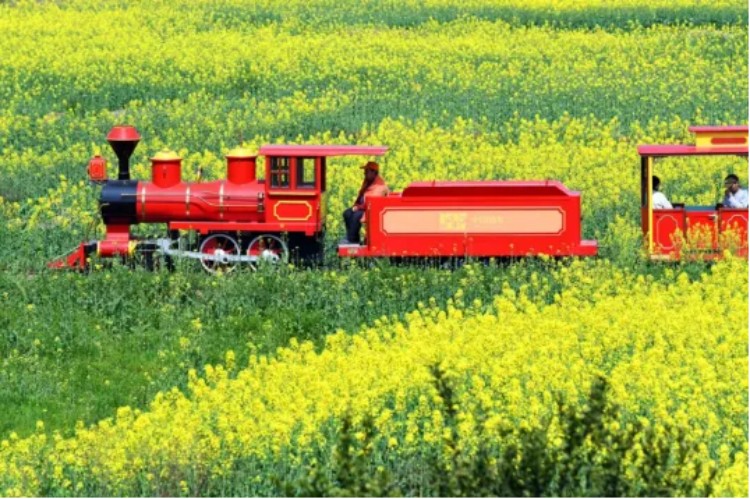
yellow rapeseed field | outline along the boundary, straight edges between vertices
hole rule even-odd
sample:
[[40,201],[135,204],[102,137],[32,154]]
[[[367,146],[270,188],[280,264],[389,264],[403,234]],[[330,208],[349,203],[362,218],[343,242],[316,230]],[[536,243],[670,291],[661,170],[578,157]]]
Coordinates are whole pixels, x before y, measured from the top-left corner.
[[[343,483],[347,476],[388,474],[409,495],[440,495],[430,472],[462,477],[471,461],[512,476],[528,474],[528,459],[549,464],[548,495],[599,495],[584,471],[576,470],[575,486],[557,488],[574,458],[626,487],[623,495],[748,496],[748,260],[653,265],[641,256],[639,143],[692,143],[689,125],[747,124],[747,7],[739,0],[545,0],[271,1],[266,0],[32,1],[0,2],[0,223],[0,410],[0,494],[5,496],[168,495],[277,495],[318,491],[304,485],[320,476]],[[458,270],[393,268],[379,261],[366,269],[347,262],[310,272],[286,267],[276,274],[199,277],[182,268],[174,274],[111,269],[86,275],[50,275],[44,264],[84,240],[101,237],[97,189],[86,183],[85,162],[100,151],[116,167],[104,137],[113,124],[134,124],[143,137],[131,161],[133,178],[149,178],[149,157],[166,146],[183,156],[183,179],[224,177],[226,152],[240,144],[255,149],[266,143],[380,144],[390,146],[380,170],[393,191],[419,180],[554,179],[582,193],[583,237],[600,243],[599,259],[469,264]],[[713,206],[723,195],[723,177],[734,172],[748,185],[746,158],[704,158],[656,162],[665,194],[674,202]],[[328,248],[342,231],[342,214],[361,184],[360,158],[332,158],[328,166]],[[363,471],[341,457],[340,447],[358,449],[368,460]],[[577,434],[561,407],[573,410],[575,424],[597,428],[570,447]],[[595,414],[602,382],[606,410]],[[137,235],[164,229],[135,227]]]
[[[318,354],[311,343],[293,343],[272,356],[253,356],[248,367],[237,369],[232,351],[227,353],[225,366],[206,366],[203,378],[192,371],[187,394],[175,389],[158,395],[146,409],[120,408],[115,416],[89,428],[78,427],[72,439],[42,432],[25,440],[12,436],[1,444],[0,474],[5,495],[35,495],[46,489],[72,494],[93,484],[106,484],[106,490],[126,495],[138,490],[140,481],[183,480],[194,488],[197,473],[216,479],[232,471],[235,461],[251,456],[260,458],[276,455],[292,445],[301,456],[330,444],[321,430],[325,422],[353,413],[355,426],[367,415],[374,417],[378,443],[395,455],[411,455],[427,444],[440,447],[446,430],[439,408],[443,403],[431,380],[429,366],[439,365],[457,388],[459,446],[470,453],[481,441],[496,438],[498,446],[510,445],[495,430],[508,425],[530,428],[543,424],[556,397],[583,402],[595,375],[604,374],[610,381],[614,402],[623,408],[617,419],[605,422],[616,429],[643,420],[667,441],[682,430],[687,440],[672,445],[698,444],[688,460],[699,472],[699,479],[679,493],[699,496],[711,471],[719,471],[715,495],[743,495],[747,487],[747,430],[738,423],[747,415],[747,264],[729,258],[692,284],[685,274],[676,274],[671,285],[656,284],[649,278],[629,276],[609,264],[576,262],[553,270],[551,279],[564,289],[549,305],[528,298],[526,289],[541,284],[534,279],[517,293],[508,287],[492,301],[492,312],[482,312],[480,303],[463,304],[461,288],[445,311],[425,303],[400,323],[385,319],[352,337],[341,332],[327,337],[325,348]],[[642,456],[637,447],[629,451],[624,471],[632,464],[632,479],[638,481]],[[664,478],[690,476],[694,469],[673,467]],[[609,450],[597,447],[593,458]]]

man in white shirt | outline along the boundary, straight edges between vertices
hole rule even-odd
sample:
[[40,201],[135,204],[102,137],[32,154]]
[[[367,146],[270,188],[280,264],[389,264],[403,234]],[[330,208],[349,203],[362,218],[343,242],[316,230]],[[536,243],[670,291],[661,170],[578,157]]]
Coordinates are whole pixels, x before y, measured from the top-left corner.
[[724,179],[725,191],[725,195],[721,205],[726,208],[748,208],[748,191],[740,187],[738,175],[730,174]]
[[652,188],[653,186],[652,205],[653,209],[672,209],[673,207],[666,197],[663,193],[659,191],[660,185],[660,179],[656,176],[652,176]]

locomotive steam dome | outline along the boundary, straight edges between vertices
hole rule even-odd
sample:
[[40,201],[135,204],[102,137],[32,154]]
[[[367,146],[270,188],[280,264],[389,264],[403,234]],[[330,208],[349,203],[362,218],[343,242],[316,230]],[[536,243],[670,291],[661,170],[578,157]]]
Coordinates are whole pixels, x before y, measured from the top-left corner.
[[168,150],[158,152],[155,156],[151,158],[152,166],[152,183],[158,187],[167,188],[181,183],[181,162],[182,158],[172,151]]
[[226,156],[227,162],[227,180],[235,184],[245,184],[256,180],[256,163],[257,155],[249,149],[238,147],[228,152]]

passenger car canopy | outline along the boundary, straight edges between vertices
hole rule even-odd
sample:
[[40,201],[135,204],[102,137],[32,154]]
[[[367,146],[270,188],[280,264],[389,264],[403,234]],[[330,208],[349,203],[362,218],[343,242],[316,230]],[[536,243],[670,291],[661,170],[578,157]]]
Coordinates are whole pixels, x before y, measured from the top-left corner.
[[643,145],[638,147],[638,153],[642,156],[681,156],[704,155],[748,155],[748,125],[739,125],[737,126],[697,126],[689,127],[689,131],[693,132],[696,137],[696,145]]

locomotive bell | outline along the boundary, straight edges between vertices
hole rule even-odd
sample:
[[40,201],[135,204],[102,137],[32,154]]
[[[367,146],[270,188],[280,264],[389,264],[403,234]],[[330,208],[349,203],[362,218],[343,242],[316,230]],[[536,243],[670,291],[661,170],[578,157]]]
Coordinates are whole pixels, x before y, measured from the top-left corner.
[[130,180],[129,164],[129,160],[141,137],[136,129],[132,126],[125,125],[123,126],[116,126],[112,128],[107,136],[107,140],[117,156],[119,164],[118,180]]
[[226,156],[227,162],[227,177],[228,181],[237,184],[245,184],[256,180],[256,160],[257,156],[251,150],[239,147],[229,151]]

